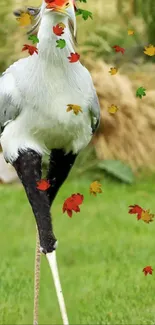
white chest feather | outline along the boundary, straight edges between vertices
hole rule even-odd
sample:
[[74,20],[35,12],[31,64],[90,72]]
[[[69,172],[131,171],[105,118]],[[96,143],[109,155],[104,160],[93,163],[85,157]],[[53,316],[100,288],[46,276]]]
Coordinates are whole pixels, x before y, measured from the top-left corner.
[[[18,157],[18,149],[24,149],[28,147],[32,149],[36,150],[42,154],[53,148],[63,148],[68,152],[71,150],[76,153],[86,146],[90,142],[92,135],[90,117],[88,109],[91,102],[91,78],[87,70],[82,66],[80,62],[70,63],[67,57],[70,55],[71,49],[67,47],[64,53],[54,45],[55,47],[51,52],[51,58],[49,48],[47,49],[48,57],[44,58],[45,53],[40,50],[40,54],[34,54],[33,56],[20,60],[12,65],[7,71],[12,76],[19,91],[20,95],[19,101],[22,108],[20,115],[13,121],[6,126],[1,138],[1,142],[5,156],[10,161]],[[80,106],[82,110],[77,116],[73,111],[67,112],[67,104],[72,104]],[[41,49],[46,46],[44,38],[40,45]]]

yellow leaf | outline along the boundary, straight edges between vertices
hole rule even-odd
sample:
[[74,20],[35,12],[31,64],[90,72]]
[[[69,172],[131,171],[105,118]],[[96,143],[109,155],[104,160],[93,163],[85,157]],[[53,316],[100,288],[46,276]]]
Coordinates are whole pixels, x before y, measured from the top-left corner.
[[150,214],[150,210],[145,210],[147,211],[142,211],[141,218],[144,222],[149,223],[153,221],[152,219],[153,219],[155,215],[154,214]]
[[114,114],[118,111],[118,107],[112,104],[108,109],[108,111],[110,114]]
[[128,35],[133,35],[134,33],[134,31],[130,29],[128,31]]
[[150,44],[147,48],[147,46],[144,47],[145,49],[144,53],[149,56],[154,56],[155,54],[155,47],[154,46]]
[[58,27],[66,28],[66,25],[65,24],[61,22],[62,23],[57,24],[60,26]]
[[21,27],[31,25],[32,23],[32,19],[30,14],[26,13],[22,13],[20,17],[16,18],[17,22],[18,20]]
[[90,188],[90,194],[94,194],[92,195],[96,196],[96,193],[102,193],[101,184],[97,181],[93,181],[95,182],[91,183]]
[[80,113],[78,112],[83,112],[81,107],[77,105],[71,104],[66,105],[68,106],[67,110],[66,111],[68,112],[72,110],[73,110],[74,114],[77,115]]
[[118,69],[114,67],[112,68],[110,68],[109,72],[111,75],[115,75],[117,73]]

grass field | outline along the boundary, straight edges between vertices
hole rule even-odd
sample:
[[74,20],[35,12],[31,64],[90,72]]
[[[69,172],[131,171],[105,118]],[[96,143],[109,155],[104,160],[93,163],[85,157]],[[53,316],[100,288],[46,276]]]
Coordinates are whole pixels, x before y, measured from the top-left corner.
[[[53,207],[55,233],[60,242],[57,251],[59,268],[70,321],[70,324],[155,324],[155,278],[154,273],[145,277],[141,269],[150,264],[155,269],[155,222],[148,224],[137,220],[135,215],[128,215],[128,205],[138,204],[145,208],[150,208],[151,212],[155,212],[154,186],[155,182],[155,176],[149,176],[138,180],[132,187],[103,179],[102,184],[103,193],[95,197],[89,195],[89,186],[91,181],[82,178],[80,182],[69,179],[61,189]],[[13,186],[0,186],[1,207],[0,216],[0,324],[32,324],[33,306],[33,286],[34,276],[33,272],[35,248],[35,222],[23,188],[19,185]],[[62,324],[53,283],[48,265],[45,256],[42,255],[39,324]],[[70,194],[79,192],[83,194],[85,198],[80,213],[74,214],[72,219],[62,212],[62,203]]]

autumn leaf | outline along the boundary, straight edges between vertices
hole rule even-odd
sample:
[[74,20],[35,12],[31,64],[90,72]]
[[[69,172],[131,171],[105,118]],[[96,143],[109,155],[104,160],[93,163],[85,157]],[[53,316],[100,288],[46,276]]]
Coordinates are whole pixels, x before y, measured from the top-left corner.
[[141,218],[144,222],[149,223],[155,220],[153,220],[153,219],[155,215],[150,213],[150,210],[143,210],[141,214]]
[[34,51],[37,55],[38,53],[38,49],[36,47],[28,45],[29,44],[24,44],[24,46],[22,50],[23,51],[28,50],[29,54],[32,55],[34,54]]
[[65,24],[61,22],[61,23],[58,24],[60,28],[61,26],[64,30],[66,27],[66,25]]
[[97,181],[95,181],[91,183],[90,188],[90,194],[94,194],[92,195],[96,196],[96,193],[102,193],[101,184]]
[[118,110],[119,108],[115,105],[112,104],[109,108],[108,106],[108,112],[111,114],[115,114]]
[[135,32],[131,29],[128,30],[128,35],[133,35],[134,33]]
[[134,204],[136,205],[130,205],[129,207],[130,211],[129,209],[129,214],[137,214],[137,220],[140,220],[141,218],[142,212],[145,210],[143,209],[138,205]]
[[138,97],[142,99],[143,96],[146,96],[146,92],[145,94],[146,89],[142,87],[139,87],[136,92],[136,97]]
[[56,41],[57,45],[56,47],[61,48],[59,49],[63,49],[66,45],[66,41],[64,39],[60,39]]
[[80,56],[78,53],[70,53],[70,57],[68,57],[68,58],[71,64],[72,63],[77,62],[79,60]]
[[77,105],[71,104],[66,105],[68,106],[66,111],[68,112],[72,110],[73,110],[74,114],[77,115],[80,113],[78,112],[83,112],[81,107]]
[[151,274],[152,275],[153,270],[151,266],[146,266],[143,270],[143,271],[146,277],[147,274]]
[[77,212],[81,212],[80,211],[79,205],[82,204],[83,200],[84,200],[84,196],[79,193],[75,194],[72,194],[72,196],[66,199],[63,205],[63,209],[62,207],[63,213],[66,212],[67,212],[68,215],[71,219],[73,211]]
[[53,26],[53,31],[55,35],[60,36],[63,34],[64,34],[64,27],[62,27],[62,24],[60,27],[60,23],[55,26]]
[[125,51],[125,49],[117,45],[114,45],[116,46],[111,47],[115,49],[115,52],[121,52],[123,55]]
[[30,14],[28,13],[21,13],[20,17],[16,18],[16,19],[19,23],[21,27],[28,26],[32,24],[32,19]]
[[38,182],[37,183],[37,189],[39,189],[43,191],[45,191],[51,186],[49,182],[49,180],[42,179]]
[[79,193],[75,194],[72,194],[72,197],[77,205],[81,205],[84,199],[84,196]]
[[37,36],[35,35],[30,35],[28,38],[28,40],[30,40],[34,43],[32,44],[39,43],[39,40]]
[[145,46],[144,49],[144,53],[149,56],[154,56],[155,54],[155,47],[154,46],[150,44],[149,46]]
[[115,75],[117,73],[118,69],[114,67],[110,68],[109,72],[111,75]]

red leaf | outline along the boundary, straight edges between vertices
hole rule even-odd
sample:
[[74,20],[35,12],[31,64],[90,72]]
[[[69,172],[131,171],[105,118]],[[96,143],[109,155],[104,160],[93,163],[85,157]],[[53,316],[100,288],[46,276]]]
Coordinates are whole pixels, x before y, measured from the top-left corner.
[[42,179],[38,182],[37,183],[37,189],[39,189],[43,191],[45,191],[51,186],[49,182],[49,180]]
[[129,206],[130,210],[129,209],[129,214],[136,214],[137,212],[137,218],[138,220],[141,219],[141,215],[144,210],[138,205],[134,205],[132,206],[133,205]]
[[125,51],[125,49],[117,45],[114,45],[116,46],[111,47],[115,49],[115,52],[121,52],[123,55]]
[[80,56],[78,53],[70,53],[70,57],[68,57],[68,58],[71,64],[72,63],[77,62],[79,60]]
[[144,268],[143,271],[146,277],[147,274],[151,274],[152,276],[152,272],[153,270],[151,266],[148,266]]
[[59,24],[55,25],[57,26],[53,26],[53,33],[54,31],[55,35],[60,36],[63,34],[64,34],[64,28],[59,26]]
[[84,196],[78,193],[76,194],[74,194],[70,197],[66,199],[63,205],[63,209],[62,207],[63,212],[63,214],[66,210],[68,215],[70,217],[72,217],[72,211],[79,212],[80,212],[80,209],[78,205],[82,204],[84,197]]
[[27,45],[29,44],[24,44],[24,46],[22,50],[23,51],[28,50],[29,54],[32,55],[34,54],[34,52],[38,54],[38,50],[35,46]]
[[83,204],[82,203],[84,199],[84,196],[79,193],[75,194],[72,194],[72,197],[75,201],[77,205]]

